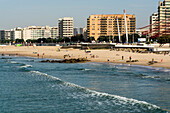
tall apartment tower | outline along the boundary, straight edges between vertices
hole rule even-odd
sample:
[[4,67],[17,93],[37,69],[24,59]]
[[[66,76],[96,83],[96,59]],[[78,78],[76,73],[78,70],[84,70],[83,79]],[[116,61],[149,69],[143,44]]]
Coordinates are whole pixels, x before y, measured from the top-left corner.
[[[170,24],[170,20],[169,20],[166,19],[170,19],[170,0],[164,0],[163,2],[159,2],[158,11],[158,21],[164,21],[165,22],[162,22],[158,24],[159,26],[159,34],[162,35],[170,35],[170,32],[166,32],[169,30],[170,30],[170,27],[167,25]],[[163,20],[167,20],[168,21],[165,21]]]
[[[150,24],[152,25],[150,26],[150,31],[152,36],[153,35],[159,32],[157,32],[157,29],[158,29],[158,24],[155,24],[156,23],[158,22],[158,13],[154,13],[150,16]],[[154,25],[153,25],[154,24]]]
[[61,38],[65,37],[69,37],[69,38],[73,36],[73,17],[63,17],[65,18],[60,18],[58,21],[59,36]]
[[[125,23],[125,18],[124,14],[113,14],[111,15],[90,15],[88,19],[87,17],[87,38],[92,37],[96,38],[94,39],[96,40],[101,36],[118,36],[118,28],[119,28],[120,34],[121,35],[126,34]],[[131,15],[127,14],[126,15],[127,28],[128,34],[134,34],[136,31],[136,19],[135,15]],[[118,24],[119,22],[119,26],[118,26],[117,22]],[[117,21],[118,18],[118,22]]]

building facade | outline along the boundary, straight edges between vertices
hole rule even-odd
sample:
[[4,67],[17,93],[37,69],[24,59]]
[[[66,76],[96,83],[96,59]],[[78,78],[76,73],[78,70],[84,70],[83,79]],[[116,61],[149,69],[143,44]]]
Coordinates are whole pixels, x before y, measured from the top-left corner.
[[36,40],[40,38],[58,38],[58,28],[57,27],[53,27],[45,26],[46,27],[40,26],[29,26],[23,29],[23,38],[25,41],[29,39],[34,40]]
[[61,38],[67,37],[71,38],[74,34],[73,33],[73,17],[63,17],[65,18],[60,18],[58,21],[59,36]]
[[[125,23],[124,15],[122,14],[114,14],[110,15],[92,15],[88,18],[87,19],[87,38],[92,37],[94,37],[96,41],[100,36],[118,36],[118,27],[117,20],[118,18],[119,26],[120,35],[122,35],[126,34]],[[128,34],[134,34],[136,31],[136,19],[135,15],[131,15],[127,14],[126,15],[127,28]]]
[[11,32],[11,39],[15,40],[16,39],[22,39],[23,35],[23,29],[19,27],[18,28],[12,29]]
[[23,39],[25,41],[29,39],[34,40],[36,40],[40,38],[50,38],[57,39],[59,36],[58,31],[58,27],[54,27],[44,26],[46,27],[40,26],[30,26],[23,28],[24,29],[18,27],[18,28],[13,29],[9,30],[1,30],[0,33],[0,39],[3,40],[10,40]]
[[86,41],[87,39],[87,27],[83,28],[83,37]]
[[11,33],[12,35],[11,30],[0,30],[0,39],[1,41],[6,40],[12,40],[11,35]]
[[85,28],[76,28],[78,27],[74,28],[74,36],[76,36],[78,34],[83,34],[83,29]]
[[157,31],[158,27],[158,26],[159,25],[154,23],[158,23],[158,13],[153,13],[150,17],[150,32],[151,36],[152,36],[157,33],[158,33],[158,29]]
[[158,21],[161,23],[158,24],[159,28],[159,34],[160,36],[165,35],[170,35],[170,0],[164,0],[163,2],[159,2],[158,11]]
[[74,36],[75,36],[80,33],[78,33],[78,28],[74,28]]
[[50,27],[50,31],[51,35],[50,37],[54,39],[57,39],[59,36],[58,31],[58,27]]

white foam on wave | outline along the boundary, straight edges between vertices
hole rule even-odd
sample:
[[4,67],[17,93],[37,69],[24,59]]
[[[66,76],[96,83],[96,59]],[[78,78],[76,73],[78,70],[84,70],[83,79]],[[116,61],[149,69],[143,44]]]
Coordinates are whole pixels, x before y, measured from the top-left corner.
[[45,73],[42,73],[38,71],[31,71],[31,73],[35,73],[36,74],[45,76],[55,80],[59,80],[62,81],[60,79],[53,76],[49,75]]
[[9,63],[16,64],[18,63],[14,61],[12,61]]
[[95,70],[89,69],[84,69],[81,71],[93,71]]
[[[67,82],[63,82],[63,85],[71,87],[76,87],[76,88],[85,90],[86,92],[91,94],[93,96],[103,97],[107,96],[113,98],[111,99],[116,99],[120,101],[118,102],[125,105],[126,104],[131,104],[132,106],[136,104],[142,104],[147,105],[148,109],[154,109],[152,108],[156,109],[160,109],[161,108],[157,106],[146,102],[144,101],[140,101],[133,99],[128,98],[115,95],[107,94],[108,93],[103,93],[91,90],[84,87],[82,87],[78,85],[71,83]],[[62,80],[58,78],[47,74],[46,73],[42,73],[38,71],[32,71],[30,72],[34,73],[44,76],[48,77],[54,80],[60,80],[60,81]]]
[[25,64],[27,65],[21,66],[21,68],[25,68],[32,67],[32,65],[29,65]]
[[151,79],[157,78],[157,79],[161,77],[159,76],[144,76],[141,78],[153,78]]
[[105,93],[98,92],[90,90],[89,91],[96,95],[97,93],[97,96],[107,96],[118,99],[119,101],[119,103],[123,104],[127,104],[128,103],[129,105],[129,102],[133,105],[137,104],[135,103],[148,105],[149,110],[150,109],[152,108],[156,108],[160,109],[161,108],[155,105],[151,104],[150,104],[144,101],[140,101],[133,99],[128,98],[119,96],[117,95],[113,95]]

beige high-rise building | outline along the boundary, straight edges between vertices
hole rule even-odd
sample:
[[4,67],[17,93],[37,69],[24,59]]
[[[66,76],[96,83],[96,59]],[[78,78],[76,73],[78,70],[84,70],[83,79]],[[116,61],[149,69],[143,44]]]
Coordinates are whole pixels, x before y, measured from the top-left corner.
[[[90,15],[88,19],[87,17],[87,38],[92,37],[94,37],[96,41],[100,36],[118,36],[118,32],[117,17],[118,19],[120,35],[126,34],[125,23],[124,14],[116,14],[106,15],[100,14],[102,15]],[[127,30],[129,35],[130,34],[134,34],[136,31],[136,19],[135,15],[126,14]]]
[[[165,35],[170,35],[170,31],[169,33],[170,29],[170,25],[169,27],[170,23],[170,20],[168,20],[166,19],[170,19],[170,0],[164,0],[163,2],[159,2],[158,11],[158,21],[162,23],[157,24],[159,25],[159,32],[160,36]],[[167,21],[163,21],[165,20],[167,20]]]
[[150,28],[150,32],[151,36],[156,35],[154,34],[158,33],[158,24],[156,24],[154,23],[158,23],[158,13],[153,13],[150,17],[150,25],[151,23]]
[[67,37],[71,38],[73,35],[73,17],[63,17],[65,18],[60,18],[58,21],[59,36],[61,38]]

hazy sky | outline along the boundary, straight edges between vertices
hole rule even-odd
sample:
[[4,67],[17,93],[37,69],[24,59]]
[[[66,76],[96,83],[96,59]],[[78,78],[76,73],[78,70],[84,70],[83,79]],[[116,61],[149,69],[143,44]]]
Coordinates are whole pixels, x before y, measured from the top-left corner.
[[11,29],[17,27],[23,27],[35,25],[38,26],[43,26],[47,25],[52,26],[57,26],[57,22],[58,18],[67,17],[74,17],[74,26],[77,27],[85,27],[87,18],[88,17],[92,14],[123,14],[123,9],[126,9],[126,13],[131,14],[135,14],[137,19],[137,27],[141,27],[146,25],[149,24],[149,17],[152,13],[157,12],[157,9],[159,0],[0,0],[0,10],[1,14],[0,19],[0,29]]

